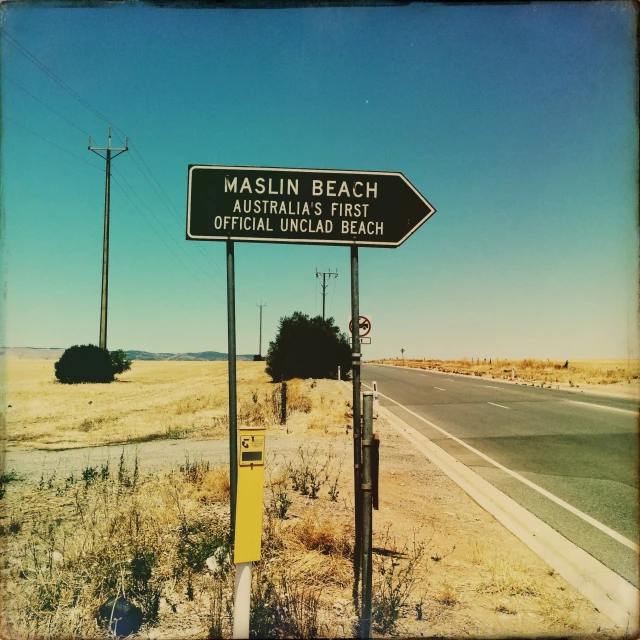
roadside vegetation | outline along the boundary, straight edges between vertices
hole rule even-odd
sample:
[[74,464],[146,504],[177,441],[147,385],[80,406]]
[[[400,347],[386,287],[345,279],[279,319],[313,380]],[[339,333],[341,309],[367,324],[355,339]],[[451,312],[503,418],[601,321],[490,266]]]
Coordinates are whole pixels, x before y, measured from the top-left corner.
[[576,387],[582,384],[596,385],[637,384],[640,377],[640,359],[584,360],[546,360],[529,358],[520,360],[496,359],[491,358],[483,359],[436,360],[432,359],[398,359],[377,360],[369,362],[397,366],[402,366],[497,379],[511,380],[513,367],[515,381],[543,385]]
[[[7,365],[6,403],[6,440],[9,447],[56,449],[167,439],[224,438],[228,432],[227,362],[138,362],[110,385],[96,384],[62,385],[55,381],[53,361],[8,360]],[[308,430],[320,433],[344,432],[348,407],[327,390],[328,381],[295,379],[287,382],[287,430]],[[281,418],[281,384],[273,383],[265,371],[265,362],[237,362],[239,425],[255,425],[278,426]]]
[[[3,585],[0,636],[10,638],[105,638],[108,621],[98,623],[99,608],[119,596],[140,612],[139,638],[231,638],[234,574],[229,545],[229,469],[202,458],[187,457],[160,470],[115,446],[110,457],[94,464],[79,462],[76,470],[44,472],[39,478],[20,474],[20,469],[5,469],[0,480],[0,579]],[[375,425],[381,436],[380,511],[374,511],[373,566],[373,632],[376,637],[565,635],[598,630],[603,618],[592,606],[425,460],[381,417]],[[295,379],[288,382],[287,425],[281,425],[281,384],[271,382],[262,362],[239,362],[239,424],[266,424],[273,442],[292,442],[286,453],[270,446],[265,468],[262,559],[253,571],[251,637],[354,637],[358,627],[352,600],[354,534],[349,389],[335,380]],[[61,385],[53,381],[53,361],[8,361],[7,421],[9,445],[36,448],[95,445],[99,443],[177,437],[226,439],[226,362],[139,362],[112,385]],[[598,637],[614,637],[604,623]]]
[[341,370],[341,378],[346,380],[351,369],[351,349],[346,334],[342,334],[332,318],[323,319],[321,316],[311,317],[300,312],[295,312],[290,316],[285,316],[280,319],[276,336],[270,343],[266,360],[266,372],[275,381],[289,380],[295,378],[322,378],[337,379],[339,367]]

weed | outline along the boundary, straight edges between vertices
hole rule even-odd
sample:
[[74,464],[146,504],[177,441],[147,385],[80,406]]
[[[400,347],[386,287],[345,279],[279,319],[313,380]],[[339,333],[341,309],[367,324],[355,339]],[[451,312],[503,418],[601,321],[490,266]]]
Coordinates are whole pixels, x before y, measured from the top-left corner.
[[82,479],[85,483],[85,488],[88,488],[94,481],[98,479],[99,475],[97,465],[96,467],[88,466],[82,470],[81,475]]
[[270,503],[270,508],[277,518],[282,519],[286,519],[288,510],[293,503],[288,494],[288,480],[287,476],[282,476],[270,483],[271,496]]
[[292,580],[285,575],[281,575],[279,580],[275,581],[259,568],[252,590],[252,604],[250,624],[250,638],[274,638],[278,637],[315,638],[319,636],[318,609],[319,599],[314,593],[303,586],[296,585]]
[[[330,494],[333,485],[333,494],[337,501],[337,484],[339,479],[341,464],[337,464],[338,471],[336,477],[332,481],[334,462],[337,456],[331,451],[321,456],[318,443],[313,448],[301,445],[296,456],[297,464],[289,462],[286,468],[291,481],[293,490],[311,498],[316,499],[322,486],[330,481]],[[325,458],[323,463],[321,457]]]
[[454,587],[448,582],[444,582],[441,586],[438,592],[435,596],[435,600],[440,604],[449,607],[453,607],[458,603],[458,599],[456,591]]
[[210,465],[208,461],[206,462],[202,459],[191,462],[187,453],[186,458],[184,463],[180,465],[180,472],[184,475],[184,481],[197,486],[201,485],[205,476],[210,471]]
[[324,554],[336,554],[348,558],[353,553],[353,532],[351,524],[341,523],[329,518],[319,519],[315,516],[306,516],[294,525],[293,530],[299,543],[306,549],[317,551]]
[[3,499],[6,493],[6,485],[11,482],[19,479],[18,474],[13,470],[9,472],[4,472],[0,473],[0,499]]
[[178,531],[178,539],[176,548],[177,560],[174,570],[175,576],[179,578],[184,573],[190,571],[200,571],[204,569],[207,558],[214,555],[217,550],[222,548],[228,551],[228,536],[216,523],[197,521],[190,523],[183,521],[180,525]]
[[385,551],[384,555],[377,553],[374,562],[375,573],[372,604],[372,624],[374,629],[384,635],[390,635],[395,631],[398,620],[405,615],[408,608],[408,601],[416,585],[418,569],[422,564],[426,551],[427,543],[417,540],[415,534],[411,544],[405,543],[400,549],[391,535],[388,526],[381,537],[382,547]]

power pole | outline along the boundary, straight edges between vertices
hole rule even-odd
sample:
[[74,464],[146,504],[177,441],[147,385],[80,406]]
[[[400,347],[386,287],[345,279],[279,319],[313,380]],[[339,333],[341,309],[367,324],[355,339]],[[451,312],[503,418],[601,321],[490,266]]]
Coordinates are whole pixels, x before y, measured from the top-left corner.
[[259,342],[259,356],[261,359],[261,349],[262,329],[262,308],[266,306],[266,303],[262,304],[257,304],[255,305],[260,307],[260,321]]
[[322,276],[322,298],[323,302],[322,309],[323,309],[322,313],[323,321],[325,318],[325,304],[326,290],[328,286],[326,283],[326,277],[329,276],[329,282],[332,276],[337,278],[338,276],[337,268],[335,272],[331,272],[331,269],[327,272],[318,272],[316,267],[316,278]]
[[[88,149],[106,160],[105,204],[104,217],[104,231],[103,250],[101,304],[99,347],[103,349],[107,349],[107,312],[108,290],[108,272],[109,250],[110,184],[110,178],[111,160],[128,150],[128,136],[126,139],[125,148],[115,148],[111,147],[112,128],[109,124],[108,135],[108,146],[105,148],[95,148],[91,146],[91,136],[89,136]],[[112,151],[119,151],[114,156],[110,155]],[[105,151],[107,156],[103,156],[99,151]]]

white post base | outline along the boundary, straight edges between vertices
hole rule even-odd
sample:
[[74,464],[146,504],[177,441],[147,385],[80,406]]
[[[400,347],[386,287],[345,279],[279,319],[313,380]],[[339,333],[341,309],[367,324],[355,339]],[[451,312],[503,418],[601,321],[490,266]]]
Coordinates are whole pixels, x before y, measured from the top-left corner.
[[252,562],[240,563],[236,565],[233,629],[233,639],[249,639],[250,620],[251,580],[251,576]]

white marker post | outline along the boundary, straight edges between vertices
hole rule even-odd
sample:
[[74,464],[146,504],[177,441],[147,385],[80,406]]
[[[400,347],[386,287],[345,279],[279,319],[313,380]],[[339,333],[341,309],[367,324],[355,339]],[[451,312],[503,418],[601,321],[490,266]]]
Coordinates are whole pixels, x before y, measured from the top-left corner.
[[233,621],[233,639],[248,639],[250,631],[250,613],[252,562],[244,562],[236,565],[235,586],[235,601]]
[[338,366],[338,380],[341,380],[341,368],[342,367]]
[[373,409],[374,417],[378,418],[379,412],[379,396],[377,388],[377,382],[373,380],[372,384],[373,390]]
[[515,367],[512,367],[512,381],[514,381],[515,377]]

